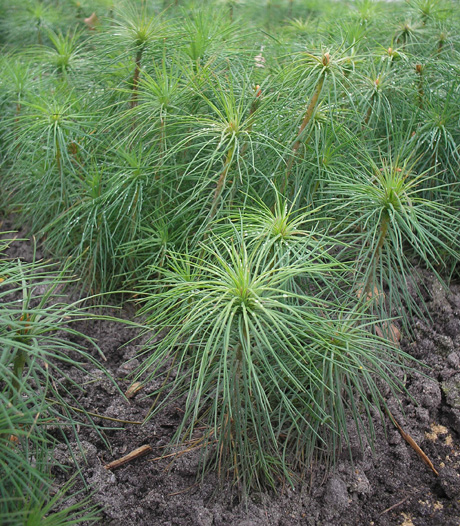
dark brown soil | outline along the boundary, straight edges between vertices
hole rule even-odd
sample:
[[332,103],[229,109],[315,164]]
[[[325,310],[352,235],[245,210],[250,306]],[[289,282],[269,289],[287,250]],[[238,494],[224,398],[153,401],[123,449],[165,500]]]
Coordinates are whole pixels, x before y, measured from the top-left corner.
[[[253,494],[247,503],[239,502],[235,489],[229,486],[219,490],[216,475],[210,474],[201,482],[197,482],[199,452],[194,451],[173,457],[161,458],[180,418],[181,406],[171,406],[168,411],[144,424],[122,424],[101,419],[97,422],[105,426],[105,442],[91,427],[81,427],[79,436],[84,455],[75,447],[82,474],[95,501],[102,507],[100,524],[116,526],[228,526],[320,526],[390,525],[409,526],[459,526],[460,520],[460,285],[454,283],[446,291],[431,273],[423,272],[423,280],[431,295],[428,305],[432,321],[414,321],[414,339],[403,338],[401,347],[429,368],[418,367],[427,377],[417,373],[406,377],[406,387],[418,404],[407,397],[398,401],[389,399],[390,409],[401,425],[423,449],[439,472],[438,477],[426,466],[388,420],[385,430],[376,417],[376,435],[374,452],[368,445],[361,451],[357,440],[352,446],[354,462],[350,461],[348,450],[344,451],[334,471],[326,473],[323,466],[317,465],[304,475],[304,482],[294,489],[280,486],[279,491]],[[105,376],[88,368],[88,376],[75,369],[67,372],[86,389],[78,395],[80,403],[89,411],[117,419],[141,422],[149,411],[152,400],[146,397],[156,386],[149,385],[128,401]],[[123,393],[130,386],[127,376],[139,365],[136,355],[140,341],[130,341],[136,333],[135,329],[112,322],[82,322],[77,329],[96,338],[107,359],[106,365]],[[56,466],[54,470],[57,486],[63,483],[74,469],[74,461],[63,443],[55,447],[55,461],[70,468],[68,474]],[[143,445],[151,445],[151,453],[112,471],[105,469],[105,464]],[[134,314],[127,309],[121,312],[109,309],[107,313],[128,318]],[[19,256],[24,248],[13,248],[10,255]],[[92,373],[100,380],[88,382]]]

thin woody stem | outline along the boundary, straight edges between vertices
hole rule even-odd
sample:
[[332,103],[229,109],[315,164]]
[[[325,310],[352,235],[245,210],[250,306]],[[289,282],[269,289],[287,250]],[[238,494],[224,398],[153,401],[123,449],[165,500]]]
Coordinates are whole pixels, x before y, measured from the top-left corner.
[[373,106],[372,101],[373,103],[373,97],[371,101],[371,102],[367,111],[366,116],[364,120],[364,126],[366,126],[369,122],[370,118],[372,114]]
[[134,108],[138,103],[138,88],[141,66],[141,62],[144,48],[143,46],[138,49],[135,60],[135,70],[133,75],[132,84],[131,108]]
[[442,53],[444,44],[444,39],[442,38],[440,38],[438,44],[437,50],[437,54],[440,55]]
[[58,139],[56,137],[55,141],[56,151],[56,165],[60,176],[62,177],[62,168],[61,155],[61,151]]
[[373,281],[376,271],[382,248],[386,238],[388,232],[389,222],[389,217],[386,213],[382,220],[380,228],[380,233],[378,243],[370,266],[372,270],[367,279],[366,285],[365,285],[363,297],[366,299],[369,294],[373,295]]
[[313,117],[323,86],[325,79],[325,72],[323,71],[318,81],[314,92],[311,98],[297,135],[297,138],[293,145],[291,154],[287,165],[285,178],[281,189],[281,193],[284,193],[293,165],[296,156],[303,140],[301,140],[303,132]]
[[[251,104],[248,119],[247,121],[248,123],[247,129],[248,135],[252,130],[254,118],[254,114],[259,106],[261,94],[261,90],[259,85],[255,85],[255,98]],[[243,146],[241,152],[241,156],[244,156],[248,148],[248,142],[246,141]]]
[[[214,194],[213,201],[211,207],[210,213],[205,225],[203,237],[203,241],[207,240],[209,232],[208,229],[211,222],[214,217],[215,217],[220,199],[221,194],[223,190],[227,174],[231,166],[232,161],[235,149],[235,142],[230,148],[227,153],[226,158],[224,163],[224,167],[219,177],[216,188]],[[204,254],[204,246],[200,253],[200,260]]]
[[17,354],[14,360],[13,367],[13,376],[10,394],[10,400],[19,392],[20,384],[23,374],[24,369],[26,362],[27,356],[25,351],[21,349],[17,349]]
[[230,169],[235,149],[235,144],[233,144],[228,151],[227,154],[223,169],[221,173],[216,187],[209,217],[209,222],[215,217],[220,198],[229,169]]
[[422,109],[423,107],[424,92],[423,85],[423,66],[420,64],[415,65],[416,73],[417,73],[419,77],[418,86],[418,98],[419,108]]

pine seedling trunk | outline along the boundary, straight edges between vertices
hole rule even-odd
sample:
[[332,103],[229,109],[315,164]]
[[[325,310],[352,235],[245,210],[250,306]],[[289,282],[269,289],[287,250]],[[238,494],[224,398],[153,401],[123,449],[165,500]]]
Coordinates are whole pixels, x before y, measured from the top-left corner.
[[[287,165],[285,177],[281,190],[281,194],[285,192],[292,169],[295,158],[302,143],[302,136],[305,129],[310,122],[313,116],[319,100],[324,84],[326,73],[324,70],[320,76],[315,87],[315,89],[307,108],[297,136],[297,138],[293,145],[291,154]],[[329,53],[326,53],[323,58],[323,66],[328,66],[330,58]]]

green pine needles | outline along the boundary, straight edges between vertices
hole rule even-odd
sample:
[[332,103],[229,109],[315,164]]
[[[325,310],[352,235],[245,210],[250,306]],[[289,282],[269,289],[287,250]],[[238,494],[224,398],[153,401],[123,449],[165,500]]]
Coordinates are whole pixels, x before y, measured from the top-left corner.
[[[161,282],[152,289],[152,283],[144,284],[145,306],[141,311],[153,326],[166,327],[166,332],[159,342],[146,348],[146,357],[138,374],[150,379],[165,371],[175,379],[165,382],[158,394],[162,396],[152,409],[150,417],[172,400],[185,399],[185,414],[176,434],[177,441],[192,440],[205,448],[203,466],[216,468],[222,476],[235,478],[243,492],[268,484],[274,487],[278,481],[287,478],[292,484],[297,468],[308,466],[319,447],[325,460],[333,459],[342,440],[347,441],[348,431],[345,414],[350,411],[360,432],[372,441],[372,428],[361,425],[362,412],[369,414],[371,407],[383,408],[384,402],[376,383],[377,376],[397,391],[403,388],[395,373],[405,357],[403,352],[368,331],[376,321],[360,312],[344,309],[317,285],[335,273],[340,273],[340,264],[327,255],[326,246],[331,240],[314,239],[305,232],[296,231],[289,235],[283,226],[282,236],[271,230],[258,232],[246,231],[243,223],[241,231],[235,228],[229,242],[209,237],[202,247],[202,258],[170,253],[169,270],[163,270]],[[316,292],[311,294],[303,292],[308,286]]]

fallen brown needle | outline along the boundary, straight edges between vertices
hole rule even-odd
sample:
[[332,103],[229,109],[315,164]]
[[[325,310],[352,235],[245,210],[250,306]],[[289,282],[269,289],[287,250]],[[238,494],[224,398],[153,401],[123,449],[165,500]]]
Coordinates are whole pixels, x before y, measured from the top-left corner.
[[123,465],[152,451],[152,447],[149,445],[143,445],[124,456],[105,465],[105,469],[110,470],[117,468]]
[[394,417],[391,413],[387,407],[387,410],[388,415],[399,432],[404,440],[412,447],[419,457],[433,472],[436,476],[440,476],[438,472],[435,468],[431,461],[428,457],[409,434],[405,432],[401,426]]

